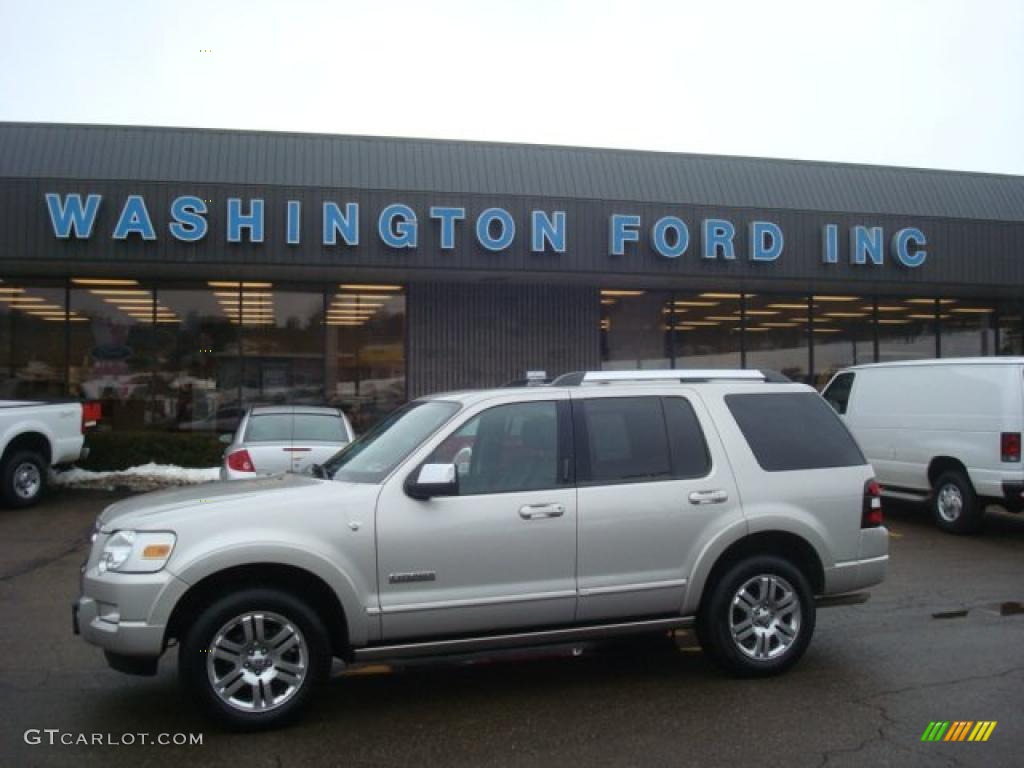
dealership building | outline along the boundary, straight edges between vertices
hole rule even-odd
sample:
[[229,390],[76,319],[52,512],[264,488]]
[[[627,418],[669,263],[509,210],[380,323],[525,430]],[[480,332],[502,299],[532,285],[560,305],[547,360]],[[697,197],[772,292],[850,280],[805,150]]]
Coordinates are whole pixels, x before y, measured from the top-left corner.
[[872,361],[1024,353],[1024,177],[794,161],[529,145],[197,129],[0,123],[0,397],[83,397],[103,400],[109,424],[130,429],[224,430],[247,403],[324,402],[345,406],[359,430],[409,398],[437,390],[498,385],[540,369],[551,375],[584,368],[767,367],[819,386],[839,367]]

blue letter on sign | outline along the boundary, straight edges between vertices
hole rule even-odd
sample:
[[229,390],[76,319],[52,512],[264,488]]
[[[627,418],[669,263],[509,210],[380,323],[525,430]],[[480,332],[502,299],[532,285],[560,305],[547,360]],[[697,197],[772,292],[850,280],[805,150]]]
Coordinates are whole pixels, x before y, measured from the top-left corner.
[[429,214],[431,219],[436,219],[440,221],[440,248],[443,250],[452,250],[455,246],[455,221],[465,219],[465,208],[457,207],[434,206],[430,208]]
[[390,204],[382,210],[378,221],[378,230],[381,240],[388,246],[392,248],[415,248],[417,244],[417,221],[415,213],[411,208],[403,204]]
[[323,220],[322,241],[323,245],[335,245],[337,241],[337,234],[341,234],[342,238],[346,245],[355,246],[359,244],[358,212],[359,208],[357,203],[347,203],[345,207],[345,215],[341,213],[336,203],[328,201],[323,203]]
[[[655,251],[664,257],[674,259],[682,255],[688,247],[689,237],[688,228],[684,221],[677,217],[671,216],[665,216],[657,221],[652,230],[652,243]],[[668,234],[669,230],[674,232],[670,244]]]
[[[485,249],[495,252],[509,247],[514,239],[515,231],[515,224],[510,214],[502,208],[490,208],[483,211],[479,216],[476,223],[476,235],[479,242]],[[497,221],[500,225],[500,234],[495,237],[491,235],[491,223]]]
[[566,249],[566,212],[557,210],[553,214],[553,222],[544,211],[534,210],[531,214],[531,251],[535,253],[543,253],[546,249],[548,243],[556,253],[564,253]]
[[[904,266],[911,268],[920,267],[925,261],[927,257],[927,252],[923,247],[927,244],[923,232],[916,228],[905,228],[896,232],[892,239],[890,252],[895,259]],[[910,244],[917,246],[913,253],[908,249]]]
[[156,240],[156,235],[143,198],[138,195],[129,195],[122,210],[113,234],[113,238],[121,240],[126,239],[128,234],[139,234],[144,240]]
[[838,227],[834,224],[826,224],[823,229],[823,248],[822,261],[826,264],[834,264],[838,263]]
[[173,237],[184,242],[194,242],[202,239],[207,233],[207,222],[204,216],[207,212],[206,204],[201,198],[193,196],[180,196],[173,201],[170,208],[171,215],[174,220],[168,226],[170,232]]
[[75,238],[87,239],[90,237],[102,196],[94,194],[88,195],[84,208],[80,194],[69,194],[66,201],[62,203],[60,194],[46,193],[45,197],[53,230],[56,237],[63,239],[69,239],[73,230]]
[[780,255],[783,249],[784,241],[783,233],[780,227],[773,222],[755,221],[750,224],[750,259],[756,261],[775,261]]
[[731,260],[735,258],[733,240],[735,233],[735,229],[731,221],[718,219],[705,219],[703,223],[703,259],[717,259],[720,251],[723,258]]
[[639,215],[629,215],[613,214],[610,219],[610,254],[614,256],[624,255],[626,242],[639,242],[639,237],[638,229],[641,221]]
[[250,212],[242,215],[241,208],[241,200],[237,198],[229,198],[227,210],[227,240],[234,243],[241,242],[241,230],[244,228],[249,230],[249,241],[255,243],[263,243],[264,221],[263,215],[264,207],[264,200],[256,198],[250,200]]
[[855,264],[866,264],[869,258],[872,264],[879,265],[884,264],[884,236],[882,227],[853,226],[850,231],[850,263]]

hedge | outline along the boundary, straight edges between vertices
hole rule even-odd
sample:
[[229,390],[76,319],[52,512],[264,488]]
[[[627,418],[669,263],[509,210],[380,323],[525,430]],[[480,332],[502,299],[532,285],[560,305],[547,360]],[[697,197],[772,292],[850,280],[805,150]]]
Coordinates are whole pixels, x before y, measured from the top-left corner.
[[219,441],[216,433],[124,431],[115,430],[107,431],[93,430],[86,434],[86,444],[89,448],[88,459],[80,460],[75,464],[84,469],[99,471],[118,470],[151,462],[196,468],[219,466],[224,447]]

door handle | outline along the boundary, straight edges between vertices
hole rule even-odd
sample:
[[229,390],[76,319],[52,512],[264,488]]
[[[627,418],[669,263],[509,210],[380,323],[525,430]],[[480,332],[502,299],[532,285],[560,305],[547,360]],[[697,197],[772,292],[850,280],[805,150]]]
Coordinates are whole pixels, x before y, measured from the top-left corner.
[[542,504],[526,505],[519,508],[519,516],[525,520],[560,517],[564,514],[566,510],[564,505],[555,503],[553,504]]
[[690,503],[696,505],[717,504],[726,502],[728,499],[728,493],[724,490],[710,490],[708,491],[699,491],[691,492],[688,497]]

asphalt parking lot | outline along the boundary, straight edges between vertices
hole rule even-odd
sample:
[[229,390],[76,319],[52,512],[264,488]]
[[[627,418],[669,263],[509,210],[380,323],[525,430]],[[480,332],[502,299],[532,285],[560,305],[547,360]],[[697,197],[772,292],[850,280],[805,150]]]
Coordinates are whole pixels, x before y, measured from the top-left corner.
[[[457,766],[792,765],[805,766],[1021,765],[1024,746],[1024,541],[1024,516],[990,514],[982,537],[958,538],[936,532],[916,507],[887,505],[893,557],[889,578],[865,605],[821,610],[814,642],[802,662],[784,677],[758,681],[727,679],[714,670],[687,636],[515,660],[393,669],[374,667],[335,676],[306,718],[288,730],[256,735],[225,734],[197,716],[177,688],[174,653],[167,654],[156,678],[132,678],[106,669],[101,653],[71,634],[69,607],[93,517],[116,496],[99,491],[64,492],[27,511],[0,510],[0,765],[171,766],[187,761],[203,766],[398,765]],[[76,746],[25,742],[27,729],[58,729],[63,734],[95,734],[124,742],[124,734],[202,733],[202,745],[184,747],[135,744]],[[986,743],[921,743],[922,732],[934,720],[995,720],[998,724]]]

